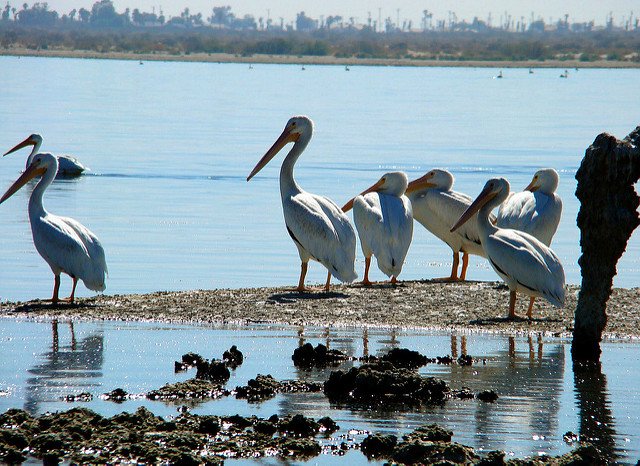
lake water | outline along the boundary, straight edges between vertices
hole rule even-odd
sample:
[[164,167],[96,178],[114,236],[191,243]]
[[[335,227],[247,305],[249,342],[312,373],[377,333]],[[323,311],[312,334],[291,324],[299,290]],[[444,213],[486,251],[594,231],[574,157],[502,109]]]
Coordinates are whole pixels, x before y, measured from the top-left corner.
[[[446,167],[456,175],[456,189],[475,196],[489,177],[506,176],[515,190],[522,190],[538,167],[555,167],[561,174],[560,194],[564,201],[563,217],[553,245],[564,265],[568,283],[579,283],[579,232],[576,226],[575,172],[589,143],[603,130],[623,138],[640,123],[640,70],[570,70],[569,79],[559,79],[558,69],[504,70],[504,79],[493,79],[498,69],[369,67],[307,66],[260,65],[154,62],[0,57],[0,151],[6,151],[34,131],[44,136],[43,150],[74,155],[92,170],[78,180],[56,182],[48,191],[44,202],[51,212],[76,218],[96,232],[105,247],[110,273],[106,293],[116,293],[297,284],[300,260],[284,226],[277,182],[282,154],[248,184],[245,178],[293,114],[307,114],[317,123],[314,137],[298,164],[297,180],[308,191],[329,196],[340,205],[390,170],[404,170],[414,179],[434,167]],[[19,300],[50,297],[53,275],[32,244],[26,209],[30,189],[24,189],[0,207],[0,300]],[[451,250],[418,225],[401,279],[419,279],[449,275]],[[640,285],[640,241],[636,233],[619,265],[615,286],[632,287]],[[0,159],[0,190],[4,191],[24,168],[27,151]],[[483,259],[472,258],[468,278],[483,280],[498,279]],[[310,282],[323,282],[327,272],[315,263],[307,276]],[[71,281],[64,279],[61,294],[68,293]],[[358,252],[357,271],[362,275],[363,259]],[[80,285],[79,296],[93,294]],[[385,278],[376,268],[371,279]]]
[[[509,457],[537,456],[542,453],[563,454],[572,448],[562,440],[567,431],[592,439],[619,463],[635,464],[640,456],[640,345],[627,341],[604,342],[601,369],[583,371],[571,363],[569,342],[558,338],[449,333],[410,330],[298,327],[276,325],[230,326],[194,326],[146,323],[99,322],[61,322],[2,319],[0,329],[3,362],[0,366],[0,413],[11,407],[24,409],[35,415],[82,405],[109,416],[143,406],[164,417],[177,416],[180,405],[138,398],[119,404],[103,400],[100,395],[119,387],[132,394],[142,394],[166,384],[184,380],[195,375],[195,368],[183,373],[174,373],[173,362],[190,350],[209,358],[220,358],[224,350],[235,344],[245,356],[245,362],[233,372],[226,388],[245,384],[259,373],[273,375],[277,380],[296,379],[321,382],[327,379],[332,369],[303,371],[294,367],[291,356],[298,345],[308,342],[314,345],[321,343],[352,356],[381,355],[395,347],[414,349],[429,357],[466,353],[487,361],[468,366],[429,364],[419,370],[422,375],[443,378],[454,390],[467,386],[475,393],[487,389],[494,389],[500,397],[494,404],[471,400],[451,400],[442,405],[402,411],[352,409],[331,405],[322,393],[282,394],[261,403],[249,403],[231,396],[212,401],[190,403],[191,413],[202,414],[257,416],[262,417],[300,413],[316,418],[330,415],[341,428],[327,443],[341,443],[337,438],[352,429],[403,435],[424,424],[436,423],[452,430],[456,441],[472,446],[481,453],[497,449],[506,451]],[[94,397],[92,402],[69,403],[61,401],[62,396],[90,392]],[[352,451],[350,461],[356,464],[368,464],[361,453]],[[329,462],[330,457],[312,459],[312,464]],[[358,363],[348,362],[339,367],[344,370]],[[365,433],[355,438],[361,441]]]

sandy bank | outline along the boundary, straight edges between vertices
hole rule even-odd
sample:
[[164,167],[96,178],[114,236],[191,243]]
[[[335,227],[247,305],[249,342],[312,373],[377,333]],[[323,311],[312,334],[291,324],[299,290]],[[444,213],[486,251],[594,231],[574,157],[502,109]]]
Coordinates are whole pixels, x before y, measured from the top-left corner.
[[469,60],[461,61],[416,59],[406,58],[397,59],[377,58],[341,58],[330,56],[254,55],[248,56],[220,53],[198,53],[188,54],[146,53],[100,52],[77,50],[32,50],[24,48],[0,49],[0,56],[21,56],[96,59],[106,59],[156,61],[204,62],[227,63],[264,64],[330,65],[351,66],[365,65],[370,66],[402,66],[425,67],[472,67],[495,68],[564,68],[568,69],[581,68],[640,68],[640,62],[615,61],[603,60],[588,62],[582,62],[578,60],[551,60],[539,61],[535,60],[515,61]]
[[[357,286],[334,286],[330,294],[319,292],[302,294],[282,288],[228,289],[179,292],[161,292],[137,295],[106,295],[79,300],[77,304],[53,306],[46,302],[6,303],[0,304],[0,315],[7,317],[65,317],[77,319],[142,320],[190,323],[245,323],[258,322],[315,325],[362,326],[388,326],[509,332],[545,332],[563,334],[571,331],[577,298],[578,286],[568,287],[566,306],[559,310],[542,300],[537,300],[531,321],[525,320],[507,321],[508,291],[502,284],[495,282],[444,283],[433,281],[407,281],[394,287],[386,284],[367,288]],[[640,337],[640,288],[628,289],[615,289],[608,305],[607,337]],[[516,309],[517,315],[525,315],[528,299],[520,296]]]

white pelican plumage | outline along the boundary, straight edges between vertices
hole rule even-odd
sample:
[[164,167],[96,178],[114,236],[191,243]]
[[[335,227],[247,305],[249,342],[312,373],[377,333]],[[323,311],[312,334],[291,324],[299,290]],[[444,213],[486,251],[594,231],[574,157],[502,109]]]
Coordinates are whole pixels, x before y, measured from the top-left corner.
[[558,173],[552,168],[540,169],[535,173],[531,182],[523,192],[512,193],[500,207],[497,217],[497,226],[501,228],[509,228],[523,231],[532,235],[549,247],[560,221],[562,210],[562,200],[555,192],[559,183]]
[[[448,245],[453,250],[453,263],[450,276],[443,279],[452,281],[465,280],[468,264],[469,254],[486,257],[480,238],[477,225],[477,215],[454,232],[450,231],[452,225],[472,203],[471,197],[452,190],[454,178],[450,172],[440,169],[433,169],[423,176],[409,183],[406,193],[412,203],[414,219],[421,223],[425,228]],[[458,279],[459,252],[463,253],[461,274]],[[491,214],[490,218],[493,222],[496,218]]]
[[[509,318],[515,318],[516,292],[521,292],[533,298],[542,296],[555,306],[563,307],[565,297],[565,276],[561,262],[553,251],[537,239],[527,233],[516,230],[500,228],[492,224],[489,218],[490,212],[507,198],[509,191],[509,182],[502,177],[488,180],[483,190],[451,229],[453,232],[466,222],[477,212],[477,220],[481,241],[490,263],[498,275],[504,280],[510,291]],[[532,307],[531,302],[526,316],[531,318]]]
[[376,256],[379,269],[391,278],[391,283],[396,283],[397,278],[400,273],[412,239],[413,225],[411,204],[405,193],[408,183],[407,174],[400,172],[391,172],[386,174],[377,182],[359,195],[348,201],[342,209],[346,213],[353,207],[354,220],[365,259],[365,270],[362,285],[371,285],[368,276],[372,254]]
[[[68,155],[61,155],[56,157],[58,158],[58,169],[57,178],[69,178],[81,175],[87,168],[75,158]],[[7,155],[20,149],[29,146],[33,146],[32,150],[27,159],[25,167],[29,167],[34,157],[39,151],[43,141],[41,135],[34,133],[5,153],[4,155]]]
[[68,274],[73,280],[73,286],[70,296],[62,301],[73,302],[78,279],[82,280],[87,288],[96,291],[103,291],[105,287],[105,278],[107,267],[103,248],[97,237],[88,229],[72,218],[56,216],[46,211],[43,205],[43,194],[54,178],[58,169],[57,157],[49,153],[38,153],[23,174],[19,177],[0,199],[0,204],[10,197],[32,178],[43,175],[30,196],[28,209],[34,244],[39,253],[51,268],[54,275],[53,303],[60,301],[58,296],[61,272]]
[[305,192],[295,181],[293,172],[295,163],[310,141],[313,131],[313,123],[307,116],[297,116],[290,119],[279,137],[258,163],[247,178],[247,182],[256,174],[289,142],[295,143],[283,161],[280,172],[280,190],[286,227],[298,250],[301,261],[301,272],[297,291],[305,291],[304,282],[309,259],[315,259],[327,268],[328,274],[325,291],[329,290],[330,281],[332,274],[344,282],[352,282],[358,277],[354,267],[355,259],[355,232],[347,217],[333,201],[326,197]]

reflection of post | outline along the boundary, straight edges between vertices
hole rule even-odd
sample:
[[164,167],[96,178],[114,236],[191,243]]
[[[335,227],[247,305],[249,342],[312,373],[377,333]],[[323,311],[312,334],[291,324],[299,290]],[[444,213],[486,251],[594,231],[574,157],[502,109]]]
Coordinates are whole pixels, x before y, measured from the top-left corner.
[[466,335],[462,335],[464,336],[461,336],[461,354],[464,355],[468,355],[467,348],[467,342]]
[[580,427],[580,440],[592,443],[605,453],[605,457],[610,459],[612,464],[616,462],[615,445],[615,432],[613,415],[609,407],[606,376],[602,373],[600,362],[580,362],[574,360],[573,368],[576,397],[579,411]]
[[74,352],[75,351],[77,347],[77,343],[74,330],[73,323],[70,319],[69,323],[69,327],[71,336],[71,348]]
[[451,354],[452,358],[456,358],[458,357],[457,352],[457,338],[456,336],[452,334],[451,337]]
[[305,343],[304,330],[304,326],[300,326],[297,333],[298,333],[298,339],[299,337],[298,344],[299,342],[299,347],[303,346]]
[[365,358],[369,356],[369,350],[368,346],[369,340],[368,333],[368,329],[366,326],[363,330],[363,357],[365,357]]
[[330,349],[330,328],[327,326],[324,331],[324,335],[323,335],[326,341],[326,345],[327,349]]
[[54,353],[58,351],[59,345],[58,321],[55,318],[52,322],[52,350]]
[[515,339],[513,336],[509,336],[511,337],[508,337],[508,353],[511,364],[515,359],[516,355],[515,354]]
[[538,334],[538,358],[539,364],[542,360],[543,352],[543,341],[542,334]]

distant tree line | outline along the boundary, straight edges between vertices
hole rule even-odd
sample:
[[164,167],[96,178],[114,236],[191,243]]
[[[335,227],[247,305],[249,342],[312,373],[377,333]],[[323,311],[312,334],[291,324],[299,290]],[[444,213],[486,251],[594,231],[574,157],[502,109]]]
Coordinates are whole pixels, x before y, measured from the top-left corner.
[[595,27],[593,23],[569,23],[567,16],[549,27],[540,19],[525,23],[523,18],[516,22],[509,17],[496,28],[476,18],[473,22],[458,21],[454,14],[447,20],[434,20],[426,9],[419,28],[414,28],[411,21],[394,22],[388,17],[382,26],[369,17],[366,24],[357,24],[353,17],[346,20],[337,15],[314,19],[299,11],[294,22],[288,24],[250,15],[236,16],[229,6],[213,6],[209,17],[184,9],[180,16],[166,18],[161,11],[143,12],[137,9],[117,13],[111,0],[98,0],[89,11],[83,8],[62,14],[49,9],[47,3],[23,4],[20,9],[7,2],[0,15],[0,47],[6,49],[20,47],[31,49],[72,49],[103,52],[161,53],[178,54],[204,53],[303,55],[367,58],[401,58],[455,60],[516,60],[577,59],[588,61],[603,58],[613,60],[640,61],[640,30],[637,20],[630,16],[623,27],[614,26],[613,18],[609,18],[605,27]]

